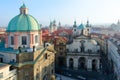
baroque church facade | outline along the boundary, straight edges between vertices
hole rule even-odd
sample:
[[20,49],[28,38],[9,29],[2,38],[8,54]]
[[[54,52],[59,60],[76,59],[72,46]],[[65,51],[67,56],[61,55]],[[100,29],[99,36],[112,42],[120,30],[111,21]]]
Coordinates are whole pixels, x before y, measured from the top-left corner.
[[54,74],[54,61],[55,53],[54,49],[52,45],[43,45],[42,42],[42,32],[40,28],[40,26],[36,19],[32,16],[28,14],[28,8],[27,8],[24,3],[20,8],[20,14],[11,19],[6,30],[5,45],[5,47],[1,47],[0,54],[0,62],[3,63],[10,64],[11,66],[11,68],[13,68],[17,69],[17,80],[49,80]]
[[66,45],[67,52],[66,57],[66,62],[67,68],[80,69],[85,69],[89,71],[95,70],[99,71],[100,67],[100,47],[97,42],[97,41],[91,38],[90,31],[90,27],[89,22],[88,20],[86,25],[83,25],[82,23],[78,26],[77,27],[76,22],[75,20],[73,27],[73,41],[70,43]]
[[49,29],[49,33],[53,33],[53,32],[57,31],[57,27],[56,22],[55,20],[51,21],[50,22]]

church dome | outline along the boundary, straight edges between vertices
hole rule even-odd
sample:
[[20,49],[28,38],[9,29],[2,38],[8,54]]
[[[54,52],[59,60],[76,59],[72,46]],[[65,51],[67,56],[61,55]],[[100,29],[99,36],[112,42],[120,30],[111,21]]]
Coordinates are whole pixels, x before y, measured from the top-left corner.
[[16,16],[12,19],[11,20],[8,25],[7,30],[7,32],[20,32],[31,31],[35,31],[40,29],[40,26],[37,21],[34,17],[26,13],[29,12],[26,10],[28,10],[25,5],[24,3],[20,8],[20,14]]
[[82,22],[77,28],[78,29],[85,29],[86,28],[84,24],[83,26]]

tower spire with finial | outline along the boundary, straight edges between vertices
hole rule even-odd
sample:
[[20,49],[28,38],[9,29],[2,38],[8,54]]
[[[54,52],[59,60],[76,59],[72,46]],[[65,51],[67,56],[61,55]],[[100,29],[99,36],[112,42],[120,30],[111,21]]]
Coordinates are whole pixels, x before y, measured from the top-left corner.
[[77,27],[76,23],[76,19],[74,22],[73,28],[74,26],[76,28]]

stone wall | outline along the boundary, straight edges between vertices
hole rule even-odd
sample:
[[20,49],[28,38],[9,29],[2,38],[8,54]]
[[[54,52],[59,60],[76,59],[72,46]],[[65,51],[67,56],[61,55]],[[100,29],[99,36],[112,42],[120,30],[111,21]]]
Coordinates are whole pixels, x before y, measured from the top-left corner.
[[33,61],[33,52],[28,52],[30,53],[25,52],[27,53],[23,52],[25,53],[21,53],[17,55],[17,63],[20,63],[29,61]]

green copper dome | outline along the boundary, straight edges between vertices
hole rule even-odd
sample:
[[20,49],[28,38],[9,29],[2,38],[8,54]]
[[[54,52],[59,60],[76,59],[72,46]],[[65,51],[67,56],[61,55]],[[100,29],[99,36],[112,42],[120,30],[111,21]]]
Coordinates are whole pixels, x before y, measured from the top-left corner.
[[[34,17],[26,13],[28,12],[26,11],[27,12],[21,11],[21,13],[13,18],[9,23],[6,31],[9,32],[20,32],[31,31],[35,31],[40,29],[40,26],[37,21]],[[24,6],[24,10],[23,8],[24,11],[25,7],[24,3],[22,6]],[[20,10],[22,10],[22,7],[20,7]]]

